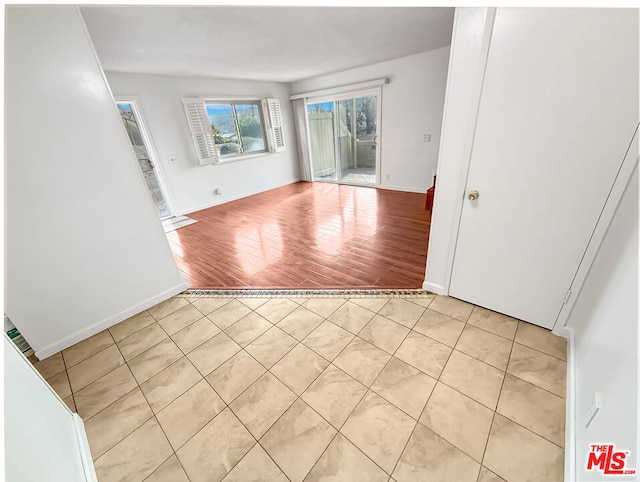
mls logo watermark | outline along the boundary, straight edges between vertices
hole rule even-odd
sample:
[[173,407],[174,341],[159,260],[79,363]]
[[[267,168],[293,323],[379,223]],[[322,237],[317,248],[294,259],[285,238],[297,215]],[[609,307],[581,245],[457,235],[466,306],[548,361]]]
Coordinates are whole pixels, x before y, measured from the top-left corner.
[[636,475],[636,469],[626,468],[626,459],[630,451],[615,451],[615,444],[590,444],[590,450],[588,457],[586,471],[600,470],[605,475]]

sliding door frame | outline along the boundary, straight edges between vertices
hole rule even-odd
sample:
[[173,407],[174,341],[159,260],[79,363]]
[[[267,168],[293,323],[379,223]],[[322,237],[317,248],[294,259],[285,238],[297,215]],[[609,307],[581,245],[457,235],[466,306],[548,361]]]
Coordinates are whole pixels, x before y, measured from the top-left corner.
[[[381,184],[381,172],[382,108],[382,86],[378,87],[352,91],[326,96],[307,98],[305,100],[305,115],[308,133],[309,121],[307,107],[308,105],[328,102],[334,102],[334,118],[337,116],[336,107],[337,102],[344,100],[370,96],[376,96],[376,167],[375,166],[376,178],[375,183],[370,183],[346,182],[342,179],[342,169],[337,142],[334,143],[336,168],[336,180],[324,180],[316,179],[311,150],[311,144],[309,141],[309,157],[311,161],[311,168],[312,181],[359,186],[380,188]],[[336,132],[334,132],[334,140],[338,137]],[[338,128],[335,122],[334,131]]]

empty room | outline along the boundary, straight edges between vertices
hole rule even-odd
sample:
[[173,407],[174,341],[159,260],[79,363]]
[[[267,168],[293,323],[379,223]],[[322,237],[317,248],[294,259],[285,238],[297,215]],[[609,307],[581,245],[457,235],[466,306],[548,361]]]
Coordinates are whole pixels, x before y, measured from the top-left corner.
[[635,479],[637,460],[638,353],[637,282],[639,73],[638,9],[542,8],[8,5],[5,26],[5,451],[7,480],[190,481],[426,481],[527,481]]
[[[207,9],[86,7],[82,12],[108,82],[130,129],[144,173],[164,224],[184,223],[184,216],[198,222],[169,232],[168,236],[177,264],[190,288],[420,288],[424,279],[430,210],[425,209],[425,193],[432,185],[436,169],[454,9],[211,8]],[[205,119],[205,129],[215,131],[209,150],[199,145],[199,118],[187,123],[184,110]],[[210,34],[214,48],[203,49],[200,42]]]

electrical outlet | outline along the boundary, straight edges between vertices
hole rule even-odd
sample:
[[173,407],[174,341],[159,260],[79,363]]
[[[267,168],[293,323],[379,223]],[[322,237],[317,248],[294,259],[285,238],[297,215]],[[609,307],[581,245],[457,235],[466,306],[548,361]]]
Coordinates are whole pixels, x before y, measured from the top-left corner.
[[168,160],[169,164],[177,164],[177,158],[172,156],[171,156],[167,158],[169,159]]
[[390,173],[387,173],[385,176],[386,181],[387,180],[390,180]]
[[585,427],[589,427],[592,421],[598,412],[600,408],[600,396],[599,392],[595,392],[594,397],[592,401],[588,407],[586,411],[586,422]]
[[431,142],[431,135],[429,134],[424,134],[424,142]]

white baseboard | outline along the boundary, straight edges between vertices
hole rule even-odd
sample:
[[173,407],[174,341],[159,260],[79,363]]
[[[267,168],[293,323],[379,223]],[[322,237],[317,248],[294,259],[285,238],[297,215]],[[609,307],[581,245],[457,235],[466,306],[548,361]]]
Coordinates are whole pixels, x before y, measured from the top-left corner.
[[575,346],[575,338],[573,329],[569,327],[564,327],[564,336],[568,339],[567,350],[567,372],[566,395],[565,446],[564,475],[564,481],[571,482],[576,480],[576,381]]
[[422,194],[426,194],[427,188],[419,188],[402,186],[388,185],[384,185],[375,186],[381,189],[382,189],[398,191],[418,193]]
[[185,283],[183,283],[133,306],[132,307],[117,314],[109,317],[80,331],[65,337],[35,352],[36,357],[41,360],[59,352],[124,320],[149,308],[167,299],[188,289],[190,287]]
[[432,292],[439,295],[446,295],[446,294],[444,286],[432,283],[425,280],[422,285],[422,288],[427,291]]
[[298,182],[302,180],[301,178],[295,178],[295,179],[267,186],[262,187],[258,189],[231,196],[219,197],[214,201],[204,204],[198,206],[194,206],[186,209],[179,210],[174,214],[179,215],[185,215],[205,209],[226,203],[271,190]]
[[83,421],[77,413],[72,413],[77,440],[84,473],[84,479],[88,482],[97,482],[97,476],[93,462],[87,437]]

